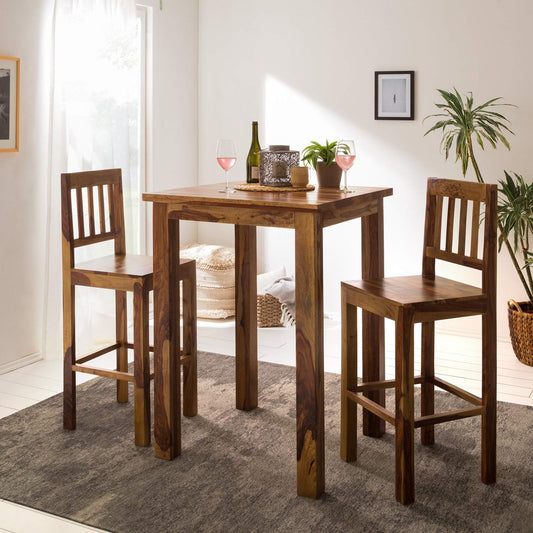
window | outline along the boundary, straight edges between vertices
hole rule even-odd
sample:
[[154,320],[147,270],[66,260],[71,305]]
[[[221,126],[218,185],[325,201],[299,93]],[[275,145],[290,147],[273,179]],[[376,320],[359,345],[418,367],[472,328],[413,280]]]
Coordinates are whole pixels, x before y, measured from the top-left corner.
[[[127,252],[143,254],[146,250],[146,207],[140,196],[147,187],[147,126],[149,90],[148,78],[150,57],[150,7],[136,6],[134,1],[112,0],[97,2],[90,0],[56,0],[54,35],[54,61],[52,135],[52,157],[50,177],[50,228],[45,343],[46,354],[61,354],[61,292],[60,209],[58,180],[61,173],[108,168],[122,168]],[[111,291],[100,291],[96,289],[78,288],[76,299],[76,318],[79,335],[78,350],[80,354],[114,338],[114,296]],[[76,260],[81,261],[114,252],[112,243],[106,242],[77,249]]]
[[64,128],[66,160],[61,170],[76,171],[118,167],[122,169],[123,179],[127,250],[131,253],[144,253],[146,244],[146,209],[140,195],[146,189],[147,57],[147,34],[148,8],[142,6],[113,16],[87,2],[82,6],[59,15],[56,24],[56,103],[61,119],[58,125]]

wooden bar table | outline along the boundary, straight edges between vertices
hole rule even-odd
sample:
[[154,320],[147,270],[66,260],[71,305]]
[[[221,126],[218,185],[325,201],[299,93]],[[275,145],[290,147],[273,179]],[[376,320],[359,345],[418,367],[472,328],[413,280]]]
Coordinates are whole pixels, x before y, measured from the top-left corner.
[[[155,334],[154,371],[154,447],[156,456],[170,460],[179,455],[181,450],[181,434],[179,362],[175,354],[179,353],[179,220],[234,224],[235,228],[236,284],[236,408],[250,411],[258,405],[256,278],[257,272],[256,247],[256,226],[291,228],[295,229],[297,458],[297,491],[299,495],[317,498],[324,492],[325,481],[324,426],[324,398],[323,265],[322,233],[324,227],[362,217],[362,275],[365,280],[384,276],[383,224],[383,198],[392,195],[392,188],[356,187],[354,192],[346,193],[333,189],[320,189],[310,192],[277,193],[241,191],[231,194],[218,193],[222,184],[215,184],[143,194],[143,199],[153,203],[154,307]],[[363,318],[363,353],[367,375],[363,376],[364,381],[384,380],[384,320],[365,312]],[[369,412],[363,412],[364,434],[378,437],[384,433],[384,422]],[[369,393],[370,398],[384,405],[384,390]]]

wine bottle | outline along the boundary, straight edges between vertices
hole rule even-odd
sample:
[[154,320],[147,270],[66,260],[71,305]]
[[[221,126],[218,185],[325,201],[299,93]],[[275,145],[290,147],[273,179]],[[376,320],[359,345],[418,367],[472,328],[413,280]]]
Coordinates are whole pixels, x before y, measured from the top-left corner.
[[247,183],[259,183],[259,171],[260,153],[259,153],[261,149],[258,138],[258,122],[253,120],[252,125],[252,140],[249,152],[247,158]]

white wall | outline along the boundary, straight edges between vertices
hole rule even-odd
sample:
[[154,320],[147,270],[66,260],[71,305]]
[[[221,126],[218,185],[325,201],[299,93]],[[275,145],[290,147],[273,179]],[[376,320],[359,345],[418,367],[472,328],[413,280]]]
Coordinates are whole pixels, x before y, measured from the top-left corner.
[[50,29],[53,3],[49,0],[2,0],[0,22],[0,55],[21,57],[20,124],[20,152],[0,153],[0,275],[2,285],[0,301],[0,372],[7,370],[16,359],[25,358],[29,362],[33,355],[39,356],[41,348],[44,283],[46,197],[48,169],[48,131],[50,52]]
[[[143,0],[142,3],[153,7],[153,113],[151,122],[152,142],[150,149],[148,190],[158,190],[195,185],[197,181],[198,149],[197,103],[198,91],[198,0],[182,0],[164,1],[162,11],[159,0]],[[196,240],[196,223],[181,223],[181,238],[183,244]],[[148,250],[152,249],[151,235],[148,241]]]
[[[515,170],[532,179],[533,165],[530,149],[533,112],[531,63],[533,6],[530,0],[450,0],[446,3],[423,0],[394,1],[314,0],[271,1],[267,2],[200,0],[199,36],[199,183],[220,181],[222,176],[214,157],[217,137],[234,137],[240,158],[232,174],[235,179],[245,176],[245,160],[251,138],[250,121],[259,119],[261,145],[288,143],[299,151],[311,140],[355,138],[359,156],[348,178],[352,184],[393,186],[395,194],[385,202],[386,276],[420,273],[426,178],[432,176],[461,178],[460,168],[452,162],[446,163],[439,151],[439,135],[423,136],[430,123],[422,124],[422,118],[436,111],[437,88],[471,90],[480,102],[499,95],[520,107],[505,110],[513,125],[512,152],[501,149],[478,156],[486,181],[493,182],[502,177],[502,169]],[[351,222],[325,230],[324,256],[325,311],[339,312],[340,280],[360,277],[360,222]],[[375,70],[416,70],[416,121],[374,121],[373,112]],[[264,270],[284,264],[293,270],[294,260],[293,235],[289,230],[262,229],[259,241],[259,264]],[[524,295],[508,258],[502,254],[498,262],[499,336],[507,337],[505,301],[508,297],[519,298]],[[232,243],[232,227],[200,225],[199,239]],[[444,326],[479,335],[478,319],[450,322]],[[453,267],[439,272],[464,276]],[[477,279],[467,274],[463,280]]]

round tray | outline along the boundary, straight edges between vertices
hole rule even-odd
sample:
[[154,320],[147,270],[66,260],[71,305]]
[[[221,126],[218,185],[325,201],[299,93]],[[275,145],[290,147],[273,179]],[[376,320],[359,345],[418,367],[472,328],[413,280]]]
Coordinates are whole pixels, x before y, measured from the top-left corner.
[[276,192],[280,193],[301,192],[306,192],[311,191],[315,189],[315,185],[308,185],[301,187],[295,187],[291,186],[287,187],[280,187],[264,186],[254,183],[248,183],[244,184],[235,185],[234,189],[243,191],[260,192]]

